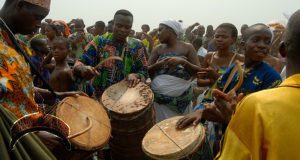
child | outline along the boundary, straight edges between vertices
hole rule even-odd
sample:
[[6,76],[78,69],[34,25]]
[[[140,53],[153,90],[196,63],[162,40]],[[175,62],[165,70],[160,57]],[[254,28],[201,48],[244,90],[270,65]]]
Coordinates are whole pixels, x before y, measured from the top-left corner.
[[48,24],[45,28],[45,32],[48,39],[48,46],[52,46],[53,41],[59,34],[59,33],[55,25],[53,24]]
[[[31,60],[36,67],[37,67],[39,71],[47,82],[49,81],[49,75],[50,75],[48,70],[42,66],[42,61],[43,63],[44,58],[49,52],[49,50],[47,46],[47,39],[43,38],[33,38],[30,43],[33,55],[31,56]],[[42,80],[40,80],[35,74],[33,75],[34,79],[34,86],[41,88],[45,88],[45,87]],[[33,71],[32,73],[34,73]]]
[[242,62],[244,61],[244,57],[236,53],[232,52],[232,46],[235,42],[236,41],[238,32],[236,28],[233,24],[227,23],[223,23],[217,27],[216,32],[214,38],[214,42],[217,49],[217,52],[211,52],[206,55],[201,66],[203,68],[207,68],[202,70],[203,72],[207,72],[207,79],[203,78],[206,76],[201,75],[199,76],[198,85],[202,87],[207,86],[213,85],[220,75],[222,75],[231,64],[237,60]]
[[89,42],[93,40],[93,35],[85,32],[84,30],[85,26],[84,21],[81,19],[76,19],[74,23],[75,24],[74,29],[74,33],[68,37],[68,39],[72,47],[72,49],[70,55],[71,61],[72,59],[74,64],[78,59],[84,52],[86,46]]
[[279,160],[286,159],[286,160],[299,159],[300,155],[300,138],[299,140],[300,131],[298,127],[300,120],[299,116],[300,112],[299,105],[299,98],[300,92],[299,88],[300,80],[299,76],[300,70],[299,64],[300,58],[300,10],[298,10],[289,20],[283,43],[281,43],[280,52],[282,55],[286,55],[287,61],[287,67],[288,79],[283,82],[280,86],[276,88],[258,92],[248,96],[236,107],[237,109],[227,128],[225,136],[222,145],[222,150],[216,159],[217,160],[234,159],[247,159],[264,160],[275,159]]
[[[56,91],[60,92],[60,91],[64,92],[65,91],[75,91],[79,90],[82,91],[86,93],[91,97],[94,91],[94,90],[90,83],[88,82],[84,84],[81,84],[75,80],[78,79],[74,73],[73,74],[73,69],[71,69],[68,63],[67,58],[70,53],[70,46],[67,38],[61,37],[56,37],[58,38],[54,39],[52,49],[53,47],[52,53],[49,53],[47,57],[45,59],[43,63],[43,65],[51,71],[51,73],[49,83],[52,88]],[[51,63],[52,56],[55,60],[55,64]]]
[[[63,37],[58,37],[53,40],[52,50],[51,54],[50,52],[44,62],[45,65],[51,72],[49,83],[52,88],[56,91],[60,92],[67,91],[73,91],[74,89],[74,77],[72,71],[69,66],[67,62],[67,58],[69,53],[70,53],[69,44],[67,39]],[[49,64],[52,58],[52,56],[55,60],[55,64]]]
[[[266,25],[262,24],[257,24],[250,27],[245,31],[245,35],[243,38],[242,46],[243,44],[245,51],[245,64],[243,65],[244,71],[244,80],[240,89],[238,89],[236,93],[237,95],[241,93],[245,96],[251,93],[270,88],[273,88],[277,86],[281,83],[281,78],[278,72],[269,65],[262,61],[268,55],[271,45],[271,40],[272,36],[271,32]],[[184,120],[180,121],[177,126],[178,128],[182,128],[190,123],[197,123],[201,120],[202,116],[204,119],[216,122],[224,122],[222,118],[223,113],[220,113],[220,116],[211,116],[211,114],[207,114],[209,110],[204,104],[210,104],[208,105],[216,104],[213,99],[204,99],[200,107],[195,108],[199,110],[185,117]],[[217,83],[216,88],[222,91],[231,72],[235,65],[234,63],[218,80]],[[221,138],[226,128],[226,124],[215,124],[216,143]],[[225,93],[229,92],[237,83],[240,77],[236,73],[225,92]],[[218,144],[215,143],[215,149],[214,153],[218,153]]]

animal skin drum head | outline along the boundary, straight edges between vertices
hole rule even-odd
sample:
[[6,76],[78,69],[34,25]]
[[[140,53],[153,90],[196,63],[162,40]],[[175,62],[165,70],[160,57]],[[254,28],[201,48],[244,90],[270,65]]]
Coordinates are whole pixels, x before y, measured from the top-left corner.
[[77,97],[68,97],[62,100],[59,104],[56,112],[56,116],[63,120],[67,124],[69,125],[70,129],[70,135],[72,135],[82,131],[88,127],[90,122],[92,125],[91,129],[79,136],[75,138],[71,139],[71,143],[74,148],[89,151],[99,149],[108,142],[111,132],[111,126],[109,118],[103,106],[96,101],[90,98],[83,96]]
[[150,87],[146,85],[147,84],[141,82],[138,84],[133,88],[129,88],[127,83],[126,81],[122,81],[122,82],[116,84],[112,86],[105,90],[102,97],[102,102],[105,107],[111,111],[121,114],[128,114],[138,112],[142,110],[152,103],[154,98],[153,92],[151,91]]
[[163,121],[157,124],[151,128],[145,136],[142,142],[143,150],[147,155],[154,159],[164,160],[168,160],[181,159],[193,153],[201,145],[204,140],[205,134],[205,130],[202,125],[192,126],[192,125],[182,130],[177,130],[175,126],[177,122],[183,116],[178,116]]

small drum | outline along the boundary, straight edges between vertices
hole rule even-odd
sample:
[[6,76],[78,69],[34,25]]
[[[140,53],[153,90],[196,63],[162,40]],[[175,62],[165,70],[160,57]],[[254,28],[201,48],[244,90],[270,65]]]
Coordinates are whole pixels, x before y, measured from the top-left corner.
[[205,139],[205,131],[204,127],[200,124],[196,126],[190,126],[182,130],[178,130],[175,128],[177,121],[183,116],[177,116],[163,121],[157,124],[151,128],[145,136],[142,142],[143,150],[147,155],[154,159],[161,160],[173,160],[185,158],[195,152],[201,145]]
[[111,118],[112,132],[112,136],[109,143],[110,146],[112,159],[117,160],[133,160],[137,159],[140,160],[145,159],[145,154],[143,153],[141,143],[144,136],[149,129],[153,126],[155,118],[155,113],[153,107],[154,96],[149,86],[142,82],[137,85],[133,88],[128,88],[128,85],[126,81],[123,81],[110,87],[103,93],[102,98],[102,102],[105,107],[110,110],[109,114]]
[[103,147],[108,141],[110,137],[111,131],[111,127],[109,118],[103,106],[96,101],[90,98],[84,96],[80,96],[76,98],[72,97],[68,97],[62,100],[58,105],[56,111],[56,116],[62,120],[69,125],[70,130],[70,134],[69,138],[74,149],[84,150],[87,151],[91,151],[99,149]]

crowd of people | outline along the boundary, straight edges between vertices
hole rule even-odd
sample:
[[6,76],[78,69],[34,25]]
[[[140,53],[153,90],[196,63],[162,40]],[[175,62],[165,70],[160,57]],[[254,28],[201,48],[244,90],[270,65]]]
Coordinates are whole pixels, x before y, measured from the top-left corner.
[[[300,53],[300,10],[296,11],[290,18],[287,26],[278,23],[268,24],[259,23],[249,25],[243,24],[239,32],[234,24],[228,23],[221,24],[214,29],[213,25],[204,26],[197,22],[183,29],[182,20],[168,20],[158,23],[157,28],[151,29],[149,25],[145,24],[141,26],[141,31],[131,30],[134,23],[134,16],[129,10],[118,10],[109,22],[97,21],[93,26],[86,26],[83,19],[77,18],[67,22],[60,20],[45,19],[49,12],[50,0],[6,0],[0,12],[0,100],[1,120],[8,118],[8,113],[12,113],[16,119],[38,111],[38,103],[47,103],[50,110],[54,103],[66,97],[82,95],[101,101],[102,94],[109,87],[124,80],[128,82],[128,87],[134,87],[140,82],[148,83],[154,94],[154,103],[157,123],[175,116],[185,116],[177,122],[176,129],[182,129],[187,126],[202,123],[206,129],[206,137],[197,159],[265,159],[299,159],[299,138],[300,130],[296,128],[300,121],[299,116],[300,110],[298,106],[300,91],[299,67]],[[0,133],[0,151],[12,160],[16,154],[8,148],[8,136],[3,136],[6,132],[2,129]],[[60,145],[55,142],[46,145],[55,157],[59,159],[66,155],[75,159],[86,153],[77,154],[73,151],[67,151],[65,155],[58,154],[47,145]],[[51,139],[58,141],[49,134],[37,134],[40,139]],[[114,56],[120,57],[124,60],[105,60]],[[101,67],[97,66],[101,61],[106,61]],[[40,154],[36,159],[43,159]],[[237,73],[237,68],[242,70]],[[42,96],[42,101],[38,100]]]

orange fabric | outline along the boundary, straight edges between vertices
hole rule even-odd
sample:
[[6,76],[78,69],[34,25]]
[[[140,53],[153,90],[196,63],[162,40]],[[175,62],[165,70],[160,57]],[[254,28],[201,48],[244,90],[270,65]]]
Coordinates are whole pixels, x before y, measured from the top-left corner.
[[59,20],[52,21],[52,25],[53,24],[56,22],[57,22],[61,25],[63,25],[64,31],[63,29],[64,35],[67,39],[68,38],[70,34],[70,31],[68,26],[64,21],[60,20]]
[[34,96],[34,89],[32,77],[29,65],[28,65],[23,56],[18,53],[10,46],[8,44],[9,41],[3,36],[4,31],[0,30],[0,88],[0,101],[1,105],[8,109],[12,112],[19,118],[24,116],[28,114],[37,112],[38,110],[37,104],[35,103]]

